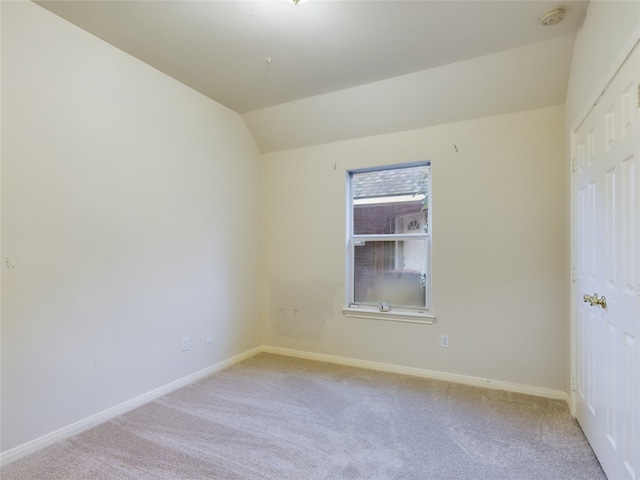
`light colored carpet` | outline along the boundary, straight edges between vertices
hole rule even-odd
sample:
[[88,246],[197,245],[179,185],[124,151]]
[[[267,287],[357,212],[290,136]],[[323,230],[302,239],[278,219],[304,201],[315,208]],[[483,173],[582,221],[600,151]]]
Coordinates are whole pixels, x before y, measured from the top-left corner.
[[2,468],[2,480],[29,479],[279,479],[489,479],[581,480],[606,479],[578,424],[569,414],[565,402],[450,383],[267,354],[260,354],[85,432]]

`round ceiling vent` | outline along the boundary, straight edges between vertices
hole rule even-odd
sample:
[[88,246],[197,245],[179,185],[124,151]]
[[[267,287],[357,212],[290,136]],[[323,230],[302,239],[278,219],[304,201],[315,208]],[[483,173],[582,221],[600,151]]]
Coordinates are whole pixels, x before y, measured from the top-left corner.
[[560,7],[554,7],[542,13],[540,17],[540,21],[543,26],[550,26],[555,25],[561,22],[564,18],[566,13],[564,9]]

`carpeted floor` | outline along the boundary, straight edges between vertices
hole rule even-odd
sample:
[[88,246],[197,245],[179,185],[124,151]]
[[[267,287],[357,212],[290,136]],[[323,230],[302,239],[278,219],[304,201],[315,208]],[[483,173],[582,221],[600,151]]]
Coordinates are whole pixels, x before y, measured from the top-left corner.
[[325,479],[524,479],[547,480],[576,479],[606,479],[578,424],[569,414],[565,402],[493,390],[267,354],[260,354],[85,432],[2,468],[1,480],[88,479],[291,479],[302,480]]

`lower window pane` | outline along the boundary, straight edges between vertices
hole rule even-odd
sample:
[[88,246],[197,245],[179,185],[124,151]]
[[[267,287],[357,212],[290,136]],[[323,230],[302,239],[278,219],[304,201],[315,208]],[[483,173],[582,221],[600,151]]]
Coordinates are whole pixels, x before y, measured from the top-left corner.
[[377,306],[381,303],[387,303],[394,307],[425,308],[426,279],[426,256],[425,240],[421,239],[394,241],[367,241],[363,246],[354,246],[354,303]]

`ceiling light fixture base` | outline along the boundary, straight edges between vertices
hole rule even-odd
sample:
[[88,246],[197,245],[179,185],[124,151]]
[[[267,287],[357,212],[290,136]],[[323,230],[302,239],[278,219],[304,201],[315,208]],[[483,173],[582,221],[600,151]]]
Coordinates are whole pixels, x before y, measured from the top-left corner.
[[540,16],[540,23],[544,26],[551,26],[555,25],[559,23],[565,18],[566,12],[563,8],[559,7],[554,7],[543,12]]

